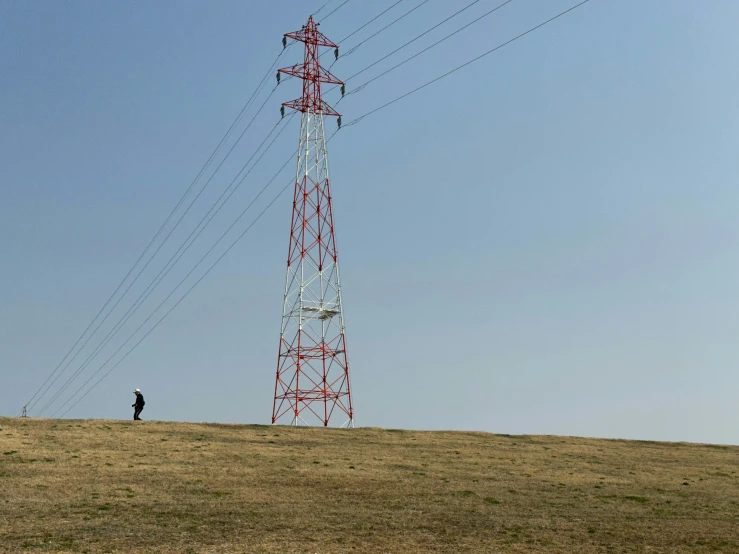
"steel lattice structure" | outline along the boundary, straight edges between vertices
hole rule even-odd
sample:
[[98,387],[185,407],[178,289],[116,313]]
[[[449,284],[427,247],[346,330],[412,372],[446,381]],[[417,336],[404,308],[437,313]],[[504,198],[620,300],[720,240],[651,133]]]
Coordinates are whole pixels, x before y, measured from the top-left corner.
[[317,30],[318,25],[311,16],[300,31],[286,34],[283,45],[287,38],[304,43],[304,63],[278,70],[278,79],[281,72],[303,80],[303,97],[283,104],[283,109],[289,107],[302,113],[283,308],[272,419],[273,424],[284,418],[290,418],[292,425],[319,423],[327,427],[332,416],[337,415],[346,420],[340,426],[354,427],[354,420],[347,355],[338,261],[324,126],[324,115],[339,116],[321,97],[321,83],[344,84],[320,65],[320,47],[339,48]]

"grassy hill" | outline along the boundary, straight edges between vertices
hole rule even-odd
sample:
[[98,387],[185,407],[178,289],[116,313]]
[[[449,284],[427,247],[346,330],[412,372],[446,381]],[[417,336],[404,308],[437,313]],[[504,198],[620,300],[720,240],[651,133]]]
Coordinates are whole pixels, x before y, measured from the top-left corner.
[[540,436],[511,436],[463,432],[418,432],[374,429],[336,430],[282,427],[92,420],[41,420],[0,418],[0,552],[123,552],[198,553],[275,552],[284,553],[411,552],[739,552],[739,447]]

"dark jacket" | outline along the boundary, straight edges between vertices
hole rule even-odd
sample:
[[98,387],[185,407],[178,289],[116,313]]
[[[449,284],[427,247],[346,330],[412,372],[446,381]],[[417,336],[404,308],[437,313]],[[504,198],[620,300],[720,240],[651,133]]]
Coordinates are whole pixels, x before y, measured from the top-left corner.
[[143,408],[145,404],[143,394],[140,393],[136,395],[135,407],[138,408]]

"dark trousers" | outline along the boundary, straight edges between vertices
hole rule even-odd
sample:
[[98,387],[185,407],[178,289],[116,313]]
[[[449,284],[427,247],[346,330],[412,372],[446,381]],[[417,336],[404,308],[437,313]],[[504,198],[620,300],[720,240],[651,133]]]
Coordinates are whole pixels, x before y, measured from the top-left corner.
[[139,407],[137,407],[139,406],[135,407],[134,418],[132,419],[136,420],[140,420],[139,414],[142,412],[144,408],[143,406]]

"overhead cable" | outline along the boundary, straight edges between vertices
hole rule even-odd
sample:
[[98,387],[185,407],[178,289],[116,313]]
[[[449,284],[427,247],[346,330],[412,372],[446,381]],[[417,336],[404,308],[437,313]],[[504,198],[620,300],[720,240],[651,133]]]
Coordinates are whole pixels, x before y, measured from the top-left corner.
[[[275,86],[234,143],[211,175],[179,217],[144,265],[140,269],[123,293],[108,311],[82,345],[75,355],[70,358],[60,373],[58,373],[45,392],[49,390],[89,342],[119,304],[148,267],[182,221],[206,189],[212,180],[249,129],[256,118],[261,112],[269,99],[278,86]],[[48,407],[48,403],[42,410]]]
[[[353,53],[361,46],[374,38],[392,26],[400,21],[428,2],[430,0],[422,0],[421,2],[394,20],[379,30],[351,48],[348,52],[342,53],[339,59],[344,58]],[[343,39],[339,43],[348,38],[353,35],[349,35]]]
[[[98,325],[82,346],[75,356],[71,359],[69,361],[62,371],[62,373],[64,372],[74,359],[81,351],[86,345],[92,337],[107,319],[123,298],[140,276],[142,272],[146,269],[148,265],[153,259],[174,230],[174,227],[170,232],[157,250],[144,267],[134,279],[133,283],[130,283],[128,287],[122,296],[118,300],[115,305],[111,308],[104,318]],[[137,309],[132,306],[126,314],[124,314],[117,325],[111,330],[98,347],[88,358],[82,365],[86,368],[90,360],[94,358],[103,347],[109,343],[112,338],[111,334],[115,334],[120,327],[122,325],[129,319],[132,314],[132,311],[136,311],[134,310]],[[404,0],[398,0],[390,6],[384,10],[367,22],[342,39],[342,41],[352,36],[373,22],[396,6]],[[379,31],[367,39],[364,40],[363,43],[377,35],[381,32],[389,27],[393,24],[402,19],[414,11],[429,0],[423,0],[422,2],[410,10],[399,17]],[[252,99],[256,93],[261,89],[270,71],[273,69],[280,57],[287,50],[283,50],[283,51],[272,64],[269,71],[265,75],[252,96]],[[189,210],[200,195],[199,193],[198,196],[195,198],[186,211],[180,218],[175,225],[175,228],[188,212]],[[46,394],[50,388],[52,388],[56,381],[61,375],[59,375],[48,387],[44,394]],[[232,148],[221,163],[222,165],[236,146],[236,143]],[[64,391],[63,390],[67,387],[63,386],[61,391],[58,391],[56,395],[52,401],[59,396],[59,393]],[[246,131],[246,128],[237,141],[237,144],[243,136]],[[264,106],[267,100],[266,99],[257,113],[261,112],[261,110]],[[41,411],[42,412],[51,404],[48,402]],[[324,8],[329,2],[326,2],[318,11]],[[73,378],[79,374],[80,369],[77,370],[79,371],[74,374]],[[253,117],[251,122],[250,120],[249,127],[254,120]],[[160,275],[165,270],[164,268],[160,271]],[[335,8],[338,9],[343,6],[343,4]],[[155,277],[154,281],[148,286],[151,286],[157,278]],[[236,122],[232,125],[232,129],[235,126]],[[270,94],[270,96],[274,92],[274,88]],[[125,321],[122,323],[121,322],[125,317]],[[146,294],[146,289],[142,295]],[[220,169],[220,165],[216,170]],[[211,178],[215,175],[215,171]],[[134,306],[137,305],[135,301]],[[167,267],[165,263],[165,268]],[[139,300],[141,297],[139,295]],[[174,254],[177,255],[177,253]],[[153,286],[156,287],[156,285]]]
[[[231,137],[235,128],[241,120],[279,60],[284,54],[286,50],[282,50],[277,56],[231,125],[198,173],[140,255],[95,316],[59,363],[25,405],[29,411],[45,396],[56,381],[59,375],[46,387],[47,383],[54,377],[65,362],[74,351],[132,274],[150,250],[186,199],[192,190],[218,154],[226,141]],[[70,359],[70,364],[88,342],[86,341]],[[69,365],[69,363],[62,370],[62,374]],[[93,333],[99,328],[99,325]]]
[[[216,242],[200,259],[172,291],[152,312],[121,346],[109,357],[103,365],[84,382],[52,416],[53,417],[60,411],[114,358],[172,296],[177,290],[192,274],[243,217],[294,157],[297,153],[296,149],[275,174],[220,237]],[[192,291],[205,277],[246,234],[253,226],[284,192],[290,185],[294,185],[294,179],[287,183],[279,193],[275,196],[252,222],[228,247],[205,272],[165,314],[125,353],[123,357],[110,368],[96,383],[61,414],[61,418],[117,367]]]
[[345,127],[355,125],[365,118],[409,96],[450,75],[487,56],[555,20],[576,9],[590,1],[591,0],[584,0],[577,4],[547,20],[486,52],[434,79],[368,112],[348,123],[343,126]]
[[[385,71],[352,90],[346,93],[347,95],[356,93],[363,89],[372,82],[384,76],[419,56],[438,45],[444,42],[453,36],[466,29],[474,24],[491,15],[498,10],[514,0],[507,0],[472,21],[461,27],[408,58]],[[352,77],[356,76],[396,52],[397,50],[360,71]]]
[[[463,8],[455,12],[450,16],[431,27],[427,29],[421,34],[414,37],[388,54],[370,64],[350,77],[346,77],[346,82],[363,73],[389,57],[417,41],[421,37],[425,36],[445,23],[453,19],[463,12],[468,10],[481,0],[474,0]],[[502,7],[513,0],[508,0],[508,1],[494,9],[494,11]],[[362,44],[361,41],[352,51]],[[350,51],[347,56],[352,52]]]
[[376,20],[396,6],[406,0],[397,0],[397,1],[364,24],[348,35],[344,37],[337,42],[340,44],[363,29],[365,28]]
[[[39,416],[52,404],[90,364],[116,335],[154,291],[189,249],[240,186],[285,129],[289,118],[278,121],[233,180],[198,223],[190,234],[165,264],[144,290],[108,333],[101,342],[82,364],[38,413]],[[282,127],[247,172],[241,175],[281,123]]]
[[344,0],[341,4],[334,9],[321,19],[321,23],[325,21],[327,19],[346,4],[351,0]]
[[325,3],[314,12],[310,15],[312,16],[316,16],[329,4],[334,0],[327,0]]
[[[76,405],[133,351],[184,299],[246,234],[253,226],[287,189],[294,181],[289,181],[251,223],[228,247],[208,269],[164,315],[136,342],[132,348],[89,389],[61,414],[63,416]],[[367,117],[415,93],[508,45],[589,2],[588,0],[583,1],[565,10],[509,40],[458,66],[444,74],[366,113],[347,124],[343,128],[355,125]],[[65,403],[62,408],[68,404],[92,379],[130,340],[153,316],[159,309],[185,281],[215,247],[230,231],[256,200],[256,197],[219,239],[213,247],[208,251],[170,294],[139,327],[123,345],[107,360],[105,364],[82,385]],[[262,189],[257,197],[264,192],[295,155],[296,151],[288,159],[269,182]],[[326,141],[329,142],[336,134],[338,130]]]

